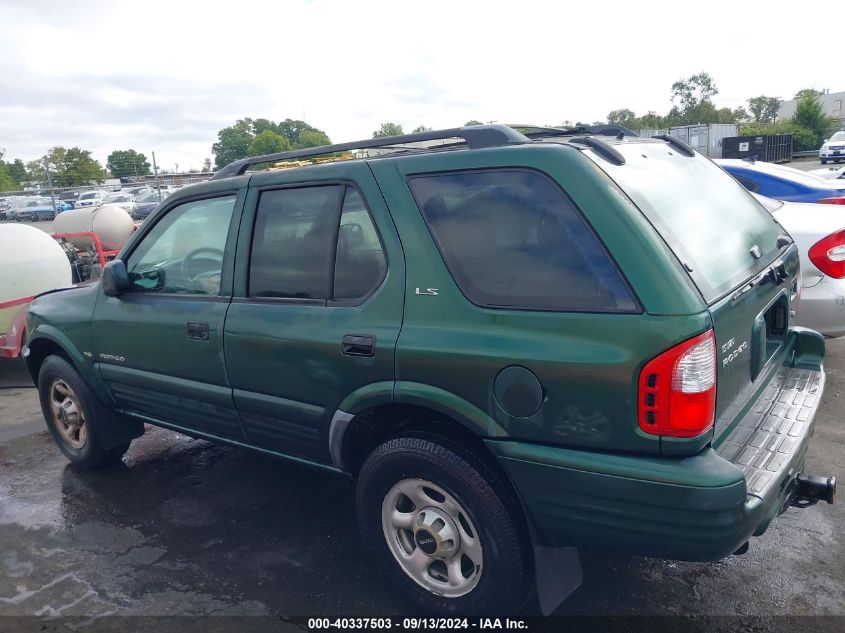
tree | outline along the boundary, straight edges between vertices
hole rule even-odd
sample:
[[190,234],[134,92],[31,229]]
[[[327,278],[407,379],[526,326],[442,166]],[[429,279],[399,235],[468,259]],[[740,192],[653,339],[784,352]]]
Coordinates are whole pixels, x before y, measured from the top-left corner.
[[614,110],[607,115],[607,122],[610,124],[623,125],[621,126],[631,127],[635,122],[637,117],[633,111],[626,108]]
[[237,120],[234,125],[223,129],[218,132],[218,141],[212,145],[212,152],[215,157],[216,166],[220,168],[236,160],[247,157],[249,146],[254,137],[251,118]]
[[218,132],[218,140],[212,147],[216,166],[220,168],[231,162],[248,156],[250,145],[257,136],[264,132],[271,132],[286,139],[288,143],[288,149],[295,148],[309,147],[330,144],[329,137],[322,131],[303,121],[290,119],[278,122],[263,118],[257,119],[245,118],[237,120],[232,126],[223,129]]
[[331,140],[324,132],[317,130],[303,130],[299,136],[300,140],[296,147],[298,149],[313,147],[317,147],[331,144]]
[[106,166],[115,179],[127,176],[144,175],[149,175],[151,172],[151,167],[144,154],[139,153],[132,149],[127,150],[115,150],[108,156]]
[[203,164],[202,172],[210,172],[211,170],[211,159],[209,158],[205,158]]
[[402,135],[404,133],[402,125],[395,123],[390,122],[381,124],[380,129],[374,132],[373,133],[373,138],[379,138]]
[[420,125],[415,128],[412,131],[413,134],[429,132],[433,131],[433,128],[424,125]]
[[810,96],[818,97],[824,94],[823,91],[818,90],[811,88],[807,88],[798,91],[795,95],[794,99],[799,101],[804,98]]
[[67,149],[58,145],[49,151],[45,159],[30,161],[26,166],[31,181],[37,182],[44,185],[48,184],[48,178],[45,166],[45,160],[49,165],[53,185],[57,187],[63,187],[101,183],[107,178],[107,174],[100,164],[90,156],[92,152],[75,147]]
[[0,149],[0,192],[5,191],[11,191],[19,189],[19,183],[16,183],[10,172],[9,167],[3,159],[4,151]]
[[712,103],[712,97],[718,94],[718,89],[709,74],[702,72],[691,76],[684,80],[676,81],[672,86],[672,102],[680,107],[682,112],[688,111],[704,103]]
[[256,156],[277,153],[287,151],[291,149],[291,144],[287,138],[268,129],[257,134],[248,146],[248,156]]
[[467,126],[473,126],[482,125],[484,124],[480,121],[476,120],[470,120],[464,124],[465,128]]
[[796,106],[796,110],[791,120],[791,122],[810,131],[814,137],[814,145],[810,149],[815,149],[821,146],[828,128],[836,122],[833,118],[827,115],[819,98],[819,93],[812,90],[803,90]]
[[776,121],[781,99],[777,97],[770,97],[762,95],[747,100],[749,112],[755,123],[773,123]]

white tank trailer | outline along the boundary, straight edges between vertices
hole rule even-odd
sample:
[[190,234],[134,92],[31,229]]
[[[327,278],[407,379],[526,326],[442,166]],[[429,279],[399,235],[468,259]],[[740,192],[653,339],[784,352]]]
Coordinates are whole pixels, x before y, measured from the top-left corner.
[[0,335],[6,334],[15,316],[28,305],[32,297],[44,291],[72,285],[71,267],[64,249],[48,234],[37,228],[27,225],[0,223]]
[[[53,233],[64,233],[93,232],[97,233],[105,250],[116,250],[122,247],[134,231],[134,223],[130,215],[123,209],[116,205],[104,205],[95,209],[83,208],[60,213],[53,222]],[[76,247],[83,248],[88,244],[88,240],[71,240]]]

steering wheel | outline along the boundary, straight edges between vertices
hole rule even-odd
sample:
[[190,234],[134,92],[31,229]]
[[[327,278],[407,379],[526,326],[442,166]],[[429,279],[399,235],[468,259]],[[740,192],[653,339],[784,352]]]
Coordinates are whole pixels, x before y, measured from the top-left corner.
[[[202,277],[212,275],[219,275],[222,269],[222,261],[225,253],[220,249],[209,247],[202,247],[194,250],[185,255],[181,262],[180,271],[183,278],[190,283],[194,283]],[[220,268],[212,271],[204,271],[200,272],[195,275],[191,275],[189,263],[201,254],[209,254],[219,256],[221,263]]]

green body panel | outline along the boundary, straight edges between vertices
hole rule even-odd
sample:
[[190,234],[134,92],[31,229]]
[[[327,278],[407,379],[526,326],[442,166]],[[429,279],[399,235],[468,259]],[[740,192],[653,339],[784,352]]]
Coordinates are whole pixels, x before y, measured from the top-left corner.
[[339,410],[351,414],[358,414],[369,408],[375,407],[392,403],[394,400],[394,392],[395,382],[391,380],[382,382],[367,384],[357,389],[345,397],[338,407]]
[[[329,461],[328,438],[330,421],[343,400],[360,389],[393,381],[395,372],[395,346],[402,322],[404,295],[404,259],[401,246],[386,205],[367,165],[361,162],[343,162],[319,167],[261,173],[252,178],[241,224],[242,239],[238,247],[234,299],[229,309],[225,329],[226,366],[234,393],[234,400],[249,442],[318,461]],[[361,192],[381,236],[388,260],[388,274],[376,291],[358,306],[347,302],[324,302],[278,299],[251,300],[246,297],[249,241],[261,190],[302,183],[339,183],[353,185]],[[341,343],[344,335],[368,335],[376,337],[375,354],[371,357],[354,357],[341,354]]]
[[[513,438],[606,450],[659,453],[660,438],[641,432],[636,417],[636,380],[643,363],[676,343],[707,330],[711,322],[704,303],[675,258],[642,217],[595,166],[574,149],[552,144],[542,147],[520,147],[433,156],[425,155],[370,162],[391,209],[408,261],[414,261],[407,274],[405,316],[397,350],[398,379],[458,395],[486,415]],[[644,314],[591,314],[491,309],[475,306],[461,292],[448,271],[406,184],[406,176],[415,173],[517,165],[540,170],[554,177],[581,210],[619,264],[644,309]],[[498,404],[493,393],[497,374],[509,366],[525,367],[536,376],[543,390],[544,403],[532,416],[515,418]],[[437,288],[438,296],[417,294],[417,289]]]

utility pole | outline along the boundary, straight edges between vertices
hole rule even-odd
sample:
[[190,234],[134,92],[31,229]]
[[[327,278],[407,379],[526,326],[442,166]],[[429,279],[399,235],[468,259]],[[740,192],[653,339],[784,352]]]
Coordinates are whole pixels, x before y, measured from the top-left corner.
[[49,166],[49,161],[45,155],[44,162],[47,176],[48,180],[48,187],[50,188],[51,202],[55,213],[57,210],[53,188],[51,173]]
[[162,200],[161,196],[161,192],[158,177],[158,173],[156,161],[154,152],[152,152],[152,156],[156,187],[158,194],[160,204]]

